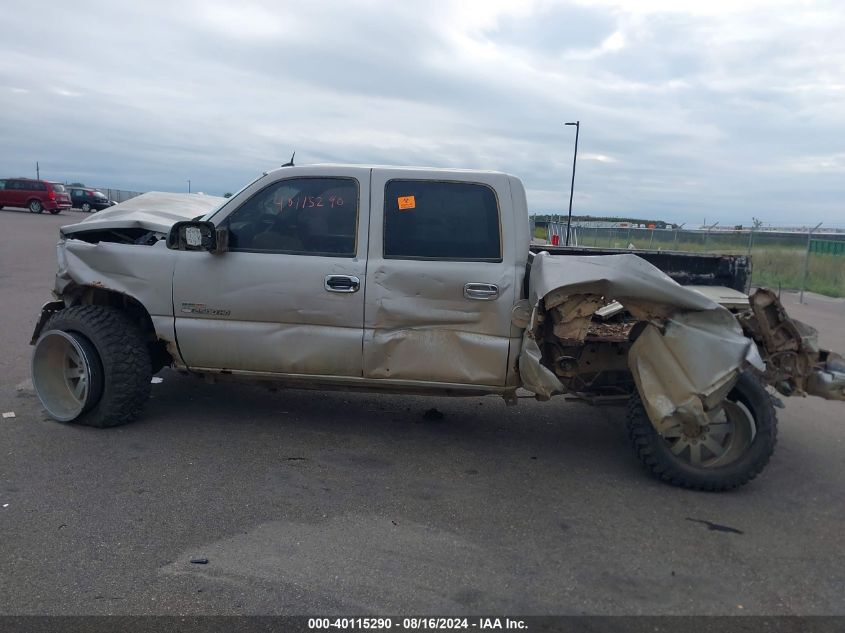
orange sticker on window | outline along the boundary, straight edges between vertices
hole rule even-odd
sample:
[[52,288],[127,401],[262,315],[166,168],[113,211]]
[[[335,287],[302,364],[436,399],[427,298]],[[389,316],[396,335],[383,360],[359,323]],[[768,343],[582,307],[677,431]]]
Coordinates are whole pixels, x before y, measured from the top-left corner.
[[398,197],[398,206],[399,210],[407,210],[415,208],[415,197],[412,195],[408,196]]

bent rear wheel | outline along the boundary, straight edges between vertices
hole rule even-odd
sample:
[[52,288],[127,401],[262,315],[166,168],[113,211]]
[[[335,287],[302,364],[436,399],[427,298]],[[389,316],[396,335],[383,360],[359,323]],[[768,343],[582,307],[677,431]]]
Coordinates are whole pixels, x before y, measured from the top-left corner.
[[700,490],[719,491],[733,489],[746,483],[762,472],[773,453],[777,437],[777,420],[769,395],[756,377],[748,372],[743,372],[721,406],[710,414],[710,423],[704,427],[679,424],[661,433],[656,430],[649,419],[638,393],[633,395],[629,403],[627,425],[630,438],[639,458],[652,475],[663,481],[682,487]]

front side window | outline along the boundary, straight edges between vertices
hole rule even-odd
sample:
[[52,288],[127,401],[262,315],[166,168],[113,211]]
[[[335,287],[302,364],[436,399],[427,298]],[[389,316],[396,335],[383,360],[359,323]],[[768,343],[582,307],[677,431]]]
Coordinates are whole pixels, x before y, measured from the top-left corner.
[[358,210],[358,182],[350,178],[306,178],[285,179],[272,184],[254,195],[228,216],[222,225],[229,229],[229,250],[242,251],[353,257],[356,253],[356,237]]
[[502,261],[499,211],[495,192],[485,184],[413,180],[391,180],[385,186],[384,257],[388,259],[420,259],[490,261]]

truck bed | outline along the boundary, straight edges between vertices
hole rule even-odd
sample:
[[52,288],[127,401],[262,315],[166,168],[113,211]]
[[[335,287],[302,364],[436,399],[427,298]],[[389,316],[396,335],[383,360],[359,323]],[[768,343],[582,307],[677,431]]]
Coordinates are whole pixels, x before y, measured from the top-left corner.
[[546,251],[555,256],[586,255],[603,255],[634,254],[644,259],[665,273],[679,284],[705,286],[725,286],[741,292],[748,292],[751,275],[751,259],[745,255],[730,255],[694,253],[674,251],[637,250],[606,248],[541,245],[532,243],[529,250],[533,253]]

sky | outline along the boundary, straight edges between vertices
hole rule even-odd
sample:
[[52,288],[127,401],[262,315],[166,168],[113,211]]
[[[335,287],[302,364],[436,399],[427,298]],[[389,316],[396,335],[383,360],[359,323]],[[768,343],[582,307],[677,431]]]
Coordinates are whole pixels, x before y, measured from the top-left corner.
[[133,190],[186,191],[189,178],[193,190],[218,195],[241,188],[262,172],[286,162],[295,149],[297,164],[326,162],[454,167],[507,171],[524,180],[531,213],[566,212],[576,129],[563,123],[581,121],[573,214],[632,216],[688,223],[750,224],[753,217],[774,225],[845,225],[845,2],[831,1],[726,0],[458,1],[354,1],[208,0],[159,2],[5,0],[0,56],[0,176],[35,176],[36,160],[45,179]]

